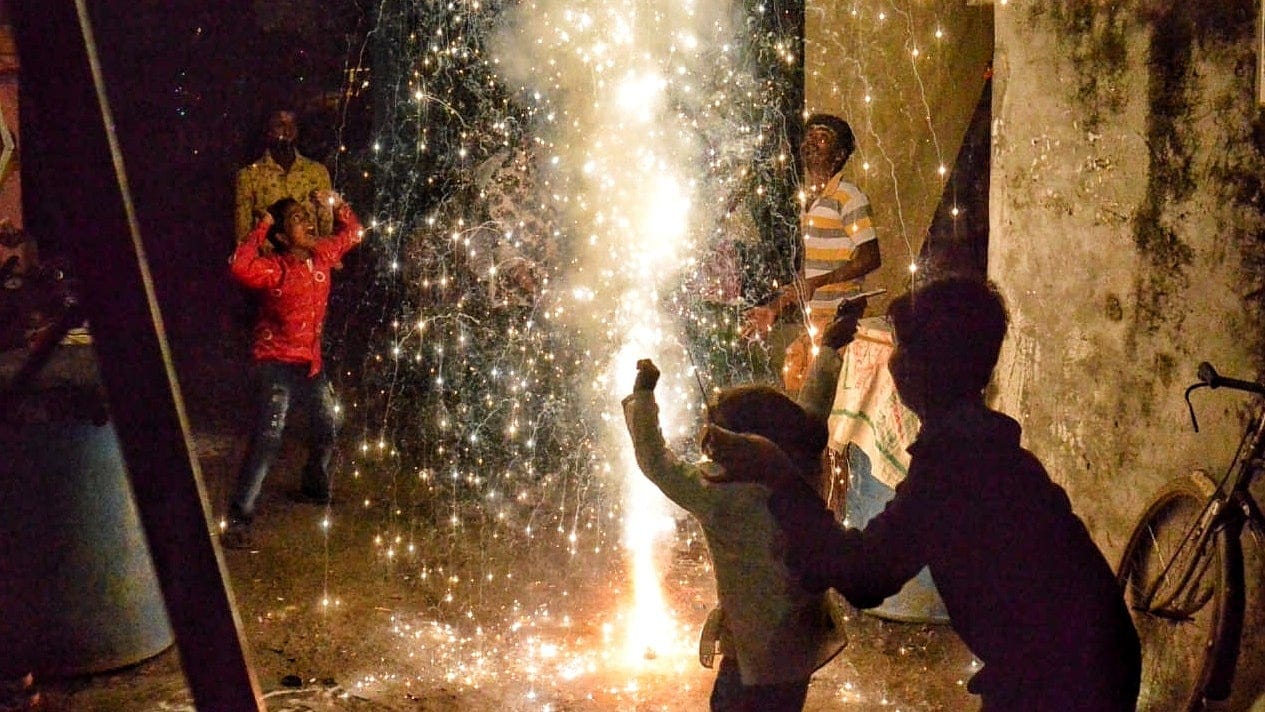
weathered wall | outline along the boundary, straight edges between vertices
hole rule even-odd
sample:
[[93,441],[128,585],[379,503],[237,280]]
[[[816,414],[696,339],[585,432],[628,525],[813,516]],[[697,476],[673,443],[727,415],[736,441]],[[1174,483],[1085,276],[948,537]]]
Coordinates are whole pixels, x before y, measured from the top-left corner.
[[1262,124],[1254,98],[1255,8],[1251,0],[1211,3],[1106,3],[1078,0],[998,5],[992,189],[990,272],[1011,303],[1013,326],[998,377],[1000,407],[1022,419],[1028,443],[1064,486],[1109,556],[1116,557],[1147,497],[1165,480],[1194,466],[1222,462],[1237,433],[1242,398],[1204,392],[1197,395],[1203,433],[1193,434],[1182,395],[1200,360],[1210,360],[1223,372],[1252,378],[1261,367],[1261,266],[1264,256]]
[[805,100],[807,112],[825,111],[841,115],[853,126],[858,148],[845,170],[847,176],[871,198],[884,265],[871,283],[897,293],[904,291],[909,279],[908,267],[918,254],[980,94],[993,47],[992,8],[954,0],[892,3],[888,0],[807,0],[805,14]]
[[[1194,398],[1202,432],[1194,434],[1182,395],[1200,361],[1209,360],[1223,373],[1253,379],[1262,369],[1262,299],[1265,294],[1265,193],[1265,128],[1255,98],[1257,6],[1250,0],[1199,3],[1069,1],[998,4],[991,197],[990,273],[1010,301],[1013,324],[996,380],[998,406],[1023,422],[1027,445],[1043,459],[1114,564],[1136,518],[1160,484],[1197,466],[1224,472],[1250,401],[1235,393],[1200,391]],[[1261,549],[1248,543],[1248,625],[1230,710],[1265,709],[1265,601]]]

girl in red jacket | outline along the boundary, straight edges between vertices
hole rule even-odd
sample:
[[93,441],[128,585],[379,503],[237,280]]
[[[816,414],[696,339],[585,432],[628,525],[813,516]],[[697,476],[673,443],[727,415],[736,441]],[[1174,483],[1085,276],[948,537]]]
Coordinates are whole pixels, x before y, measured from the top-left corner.
[[[331,286],[331,269],[364,238],[362,227],[349,205],[331,191],[319,198],[331,202],[335,217],[335,234],[317,240],[312,218],[306,206],[289,197],[275,202],[229,260],[233,279],[259,295],[259,311],[253,331],[253,356],[257,386],[257,413],[247,454],[239,475],[229,509],[229,523],[221,542],[232,548],[249,546],[250,525],[264,478],[278,454],[290,404],[307,409],[312,427],[308,461],[302,472],[301,496],[310,502],[329,502],[329,466],[338,425],[338,408],[333,390],[322,367],[321,340]],[[267,253],[262,249],[266,241],[276,249]]]

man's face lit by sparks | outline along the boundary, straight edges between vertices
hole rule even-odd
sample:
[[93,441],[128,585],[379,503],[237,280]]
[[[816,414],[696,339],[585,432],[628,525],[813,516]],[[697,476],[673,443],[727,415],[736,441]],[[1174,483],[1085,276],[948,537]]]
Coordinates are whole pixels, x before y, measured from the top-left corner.
[[838,144],[838,139],[834,131],[823,125],[811,125],[807,130],[801,145],[800,149],[805,168],[810,175],[829,175],[834,172],[836,164],[842,156]]

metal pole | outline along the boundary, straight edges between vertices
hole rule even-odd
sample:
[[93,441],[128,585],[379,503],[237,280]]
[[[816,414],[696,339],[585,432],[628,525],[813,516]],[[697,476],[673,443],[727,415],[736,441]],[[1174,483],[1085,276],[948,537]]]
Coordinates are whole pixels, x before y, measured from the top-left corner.
[[183,407],[125,173],[85,0],[49,0],[13,3],[22,70],[23,170],[28,202],[40,201],[36,213],[47,222],[36,229],[56,230],[57,241],[66,246],[83,285],[82,306],[87,313],[112,414],[186,676],[196,706],[201,710],[233,712],[265,709],[242,638],[219,551],[211,535],[200,470],[192,451]]

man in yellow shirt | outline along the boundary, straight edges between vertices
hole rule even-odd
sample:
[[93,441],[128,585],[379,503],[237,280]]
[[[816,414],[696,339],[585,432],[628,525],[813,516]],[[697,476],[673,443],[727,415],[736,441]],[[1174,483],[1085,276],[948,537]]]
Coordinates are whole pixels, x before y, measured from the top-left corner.
[[297,152],[298,122],[296,114],[289,110],[276,110],[269,115],[265,131],[266,150],[260,158],[237,172],[235,210],[236,242],[240,245],[270,205],[283,198],[293,198],[308,207],[315,219],[317,238],[332,233],[332,206],[316,204],[315,195],[331,190],[331,180],[327,168],[321,163],[305,157]]
[[744,334],[761,337],[769,333],[778,317],[788,306],[795,305],[800,311],[799,319],[806,321],[806,332],[788,347],[782,370],[784,383],[791,394],[798,392],[820,342],[822,333],[844,298],[863,291],[863,277],[878,268],[881,260],[868,198],[858,187],[844,180],[842,170],[856,147],[851,127],[841,118],[827,114],[814,114],[808,118],[801,153],[806,175],[801,221],[802,247],[796,281],[783,288],[765,305],[755,307],[748,312]]

